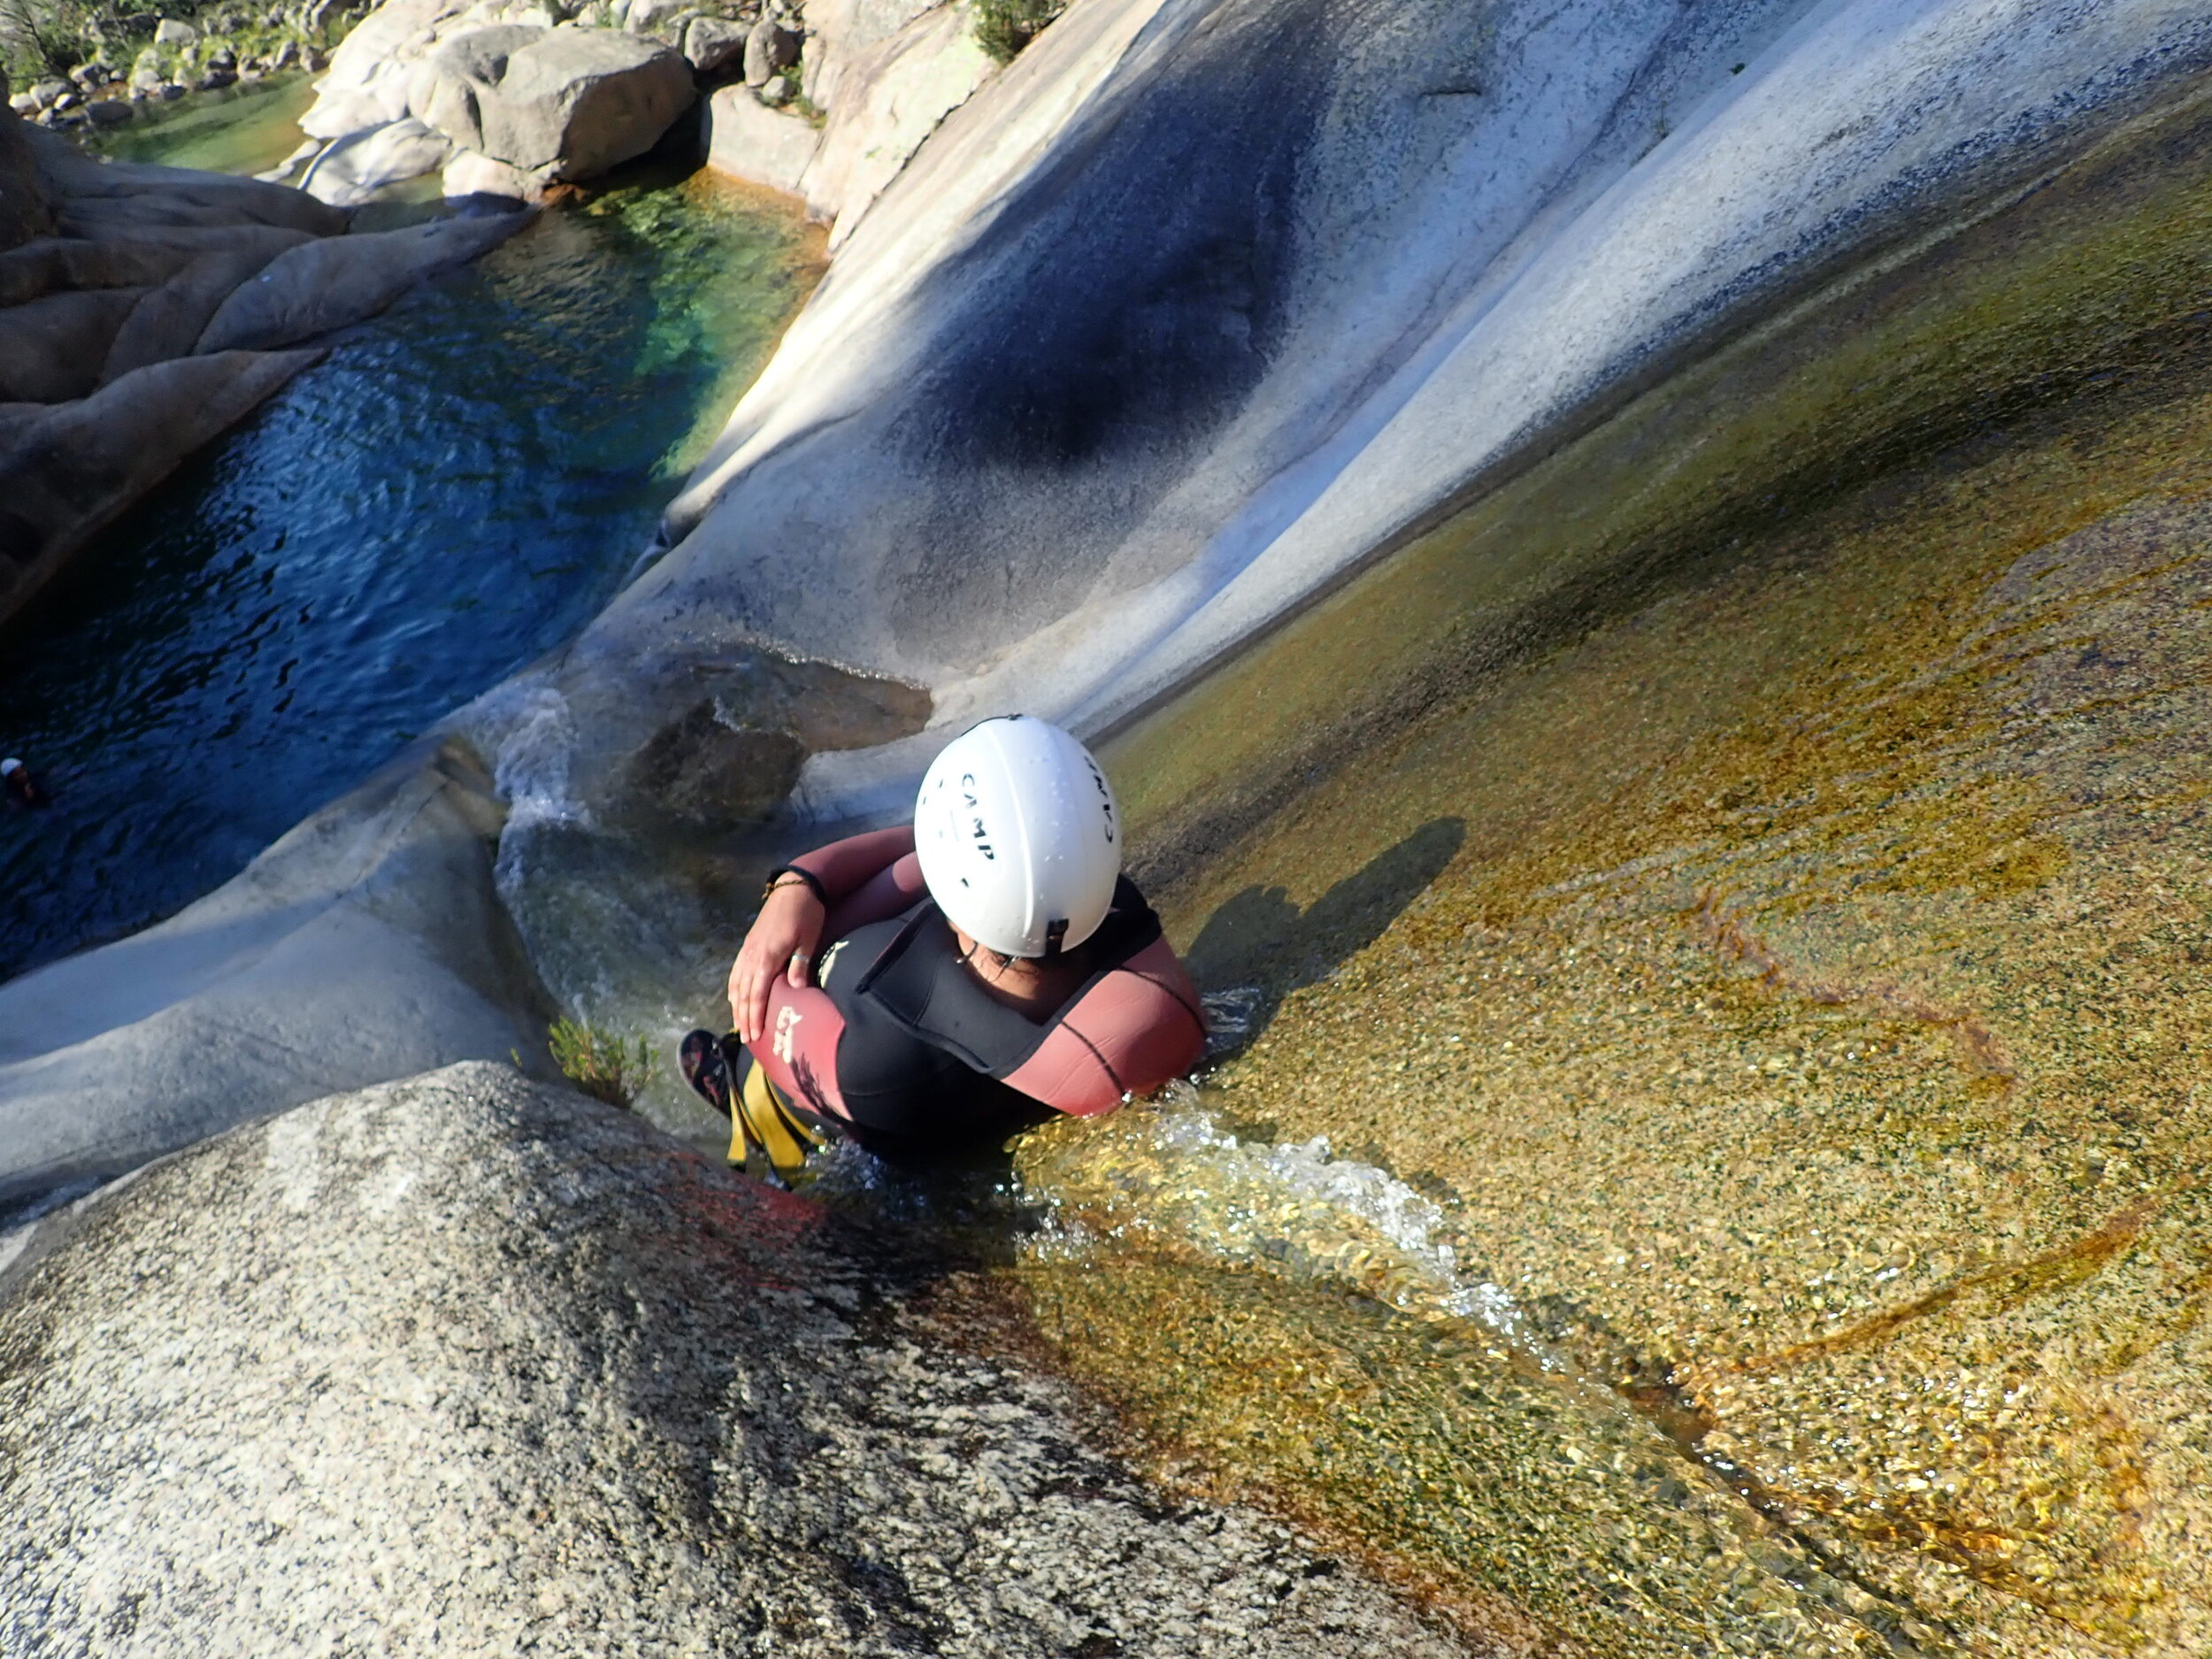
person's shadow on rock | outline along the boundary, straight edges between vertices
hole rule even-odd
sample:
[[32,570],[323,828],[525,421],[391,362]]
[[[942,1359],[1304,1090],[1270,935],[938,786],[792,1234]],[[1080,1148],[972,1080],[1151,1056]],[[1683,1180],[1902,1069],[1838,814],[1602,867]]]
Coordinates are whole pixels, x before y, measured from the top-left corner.
[[1374,940],[1441,873],[1464,842],[1465,824],[1455,817],[1431,820],[1318,898],[1302,913],[1282,887],[1250,887],[1225,902],[1211,915],[1183,958],[1208,1002],[1217,1029],[1214,1053],[1227,1053],[1256,1041],[1289,993],[1318,981]]

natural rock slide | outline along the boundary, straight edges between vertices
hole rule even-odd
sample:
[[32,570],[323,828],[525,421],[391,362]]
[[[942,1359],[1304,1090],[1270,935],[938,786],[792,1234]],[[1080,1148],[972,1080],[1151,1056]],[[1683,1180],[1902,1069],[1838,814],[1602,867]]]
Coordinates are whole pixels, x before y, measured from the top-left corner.
[[[960,85],[956,12],[810,13],[801,77],[831,111],[819,134],[750,91],[709,100],[721,157],[836,215],[836,263],[665,518],[664,546],[592,626],[168,924],[0,987],[0,1192],[76,1190],[252,1117],[460,1059],[524,1060],[549,1006],[687,1007],[737,924],[745,837],[759,848],[897,811],[924,750],[976,714],[1021,705],[1107,740],[1148,879],[1211,989],[1257,1009],[1250,1044],[1198,1118],[1138,1113],[1025,1152],[1024,1180],[1107,1254],[1023,1256],[1011,1271],[1038,1331],[1191,1481],[1225,1498],[1256,1485],[1517,1649],[1602,1654],[2189,1655],[2212,1626],[2202,1514],[2200,1154],[2185,942],[2201,904],[2201,257],[2205,17],[2154,4],[1262,5],[1255,0],[1080,0],[1016,61]],[[497,1202],[608,1165],[604,1122],[478,1068],[250,1126],[33,1235],[7,1328],[9,1386],[42,1424],[80,1394],[69,1276],[161,1257],[200,1181],[262,1170],[261,1214],[310,1143],[381,1157],[371,1119],[400,1108],[473,1125],[474,1148],[411,1125],[501,1197],[445,1226],[497,1226]],[[1428,1301],[1403,1236],[1335,1249],[1301,1189],[1270,1219],[1258,1175],[1336,1179],[1314,1135],[1348,1151],[1402,1218],[1417,1186],[1466,1271]],[[1203,1650],[1098,1623],[1087,1591],[1057,1608],[879,1639],[1019,1651]],[[933,1568],[887,1543],[795,1594],[865,1645]],[[616,1309],[572,1348],[607,1400],[653,1394],[639,1311]],[[72,1516],[41,1508],[13,1546],[89,1619],[100,1570],[60,1546]],[[645,1310],[718,1292],[610,1244]],[[730,1191],[627,1128],[649,1192]],[[291,1455],[177,1466],[209,1504]],[[563,1286],[567,1233],[534,1224],[504,1250]],[[425,1168],[385,1160],[360,1206],[402,1213]],[[685,1535],[710,1552],[757,1523],[725,1508]],[[657,1537],[660,1499],[611,1509]],[[886,1496],[926,1532],[937,1498]],[[1210,1217],[1233,1184],[1244,1240]],[[311,1415],[312,1379],[266,1385]],[[409,51],[458,50],[440,22]]]

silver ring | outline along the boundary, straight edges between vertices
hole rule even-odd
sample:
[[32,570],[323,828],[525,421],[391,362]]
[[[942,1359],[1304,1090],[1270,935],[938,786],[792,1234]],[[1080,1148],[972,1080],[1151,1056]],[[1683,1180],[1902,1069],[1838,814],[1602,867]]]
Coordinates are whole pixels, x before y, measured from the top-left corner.
[[811,960],[810,952],[803,950],[794,952],[790,959],[792,962],[804,963]]

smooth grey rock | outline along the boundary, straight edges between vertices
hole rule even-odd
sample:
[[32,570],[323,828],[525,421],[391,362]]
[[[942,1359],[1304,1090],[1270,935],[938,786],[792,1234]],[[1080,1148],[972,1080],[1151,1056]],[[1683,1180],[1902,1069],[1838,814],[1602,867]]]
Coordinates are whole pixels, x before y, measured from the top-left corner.
[[560,28],[524,42],[511,28],[482,32],[497,37],[480,51],[468,46],[473,36],[458,36],[425,65],[436,78],[426,92],[421,71],[410,82],[410,102],[421,118],[462,149],[474,150],[527,172],[549,168],[553,177],[571,179],[595,175],[649,150],[695,98],[689,66],[680,53],[662,44],[615,32]]
[[763,87],[771,76],[798,61],[802,38],[770,18],[762,18],[749,33],[745,38],[743,78],[748,87]]
[[252,280],[235,290],[210,321],[196,348],[203,354],[245,348],[265,349],[308,339],[373,315],[421,279],[474,258],[520,228],[529,216],[518,214],[478,218],[449,218],[392,231],[359,234],[308,242],[278,256]]
[[127,101],[120,99],[102,99],[88,105],[87,115],[95,127],[111,127],[126,124],[134,119],[134,112]]
[[197,39],[197,31],[194,26],[180,19],[164,19],[157,22],[153,38],[156,45],[188,46]]
[[350,207],[367,202],[382,188],[441,170],[455,151],[450,141],[419,120],[409,118],[333,141],[308,165],[298,187],[315,198],[338,207]]
[[136,242],[95,242],[81,239],[42,238],[0,254],[0,307],[18,305],[58,288],[81,289],[146,286],[162,283],[191,261],[189,251]]
[[[233,880],[161,925],[125,941],[49,965],[0,986],[0,1203],[91,1178],[115,1175],[240,1121],[329,1093],[469,1057],[504,1059],[514,1050],[545,1066],[543,1001],[491,885],[491,850],[504,816],[486,773],[464,744],[403,757],[282,838]],[[138,372],[144,377],[215,360],[188,359]]]
[[1070,1394],[910,1311],[902,1277],[809,1204],[714,1169],[628,1116],[489,1064],[468,1064],[302,1107],[213,1141],[63,1215],[18,1260],[0,1327],[0,1576],[10,1586],[0,1642],[17,1657],[206,1654],[258,1659],[321,1650],[349,1631],[380,1654],[710,1654],[783,1659],[1054,1659],[1102,1653],[1137,1658],[1440,1659],[1467,1652],[1280,1525],[1247,1510],[1163,1498],[1087,1443]]
[[819,143],[820,133],[803,119],[767,109],[745,88],[732,86],[720,88],[710,98],[707,116],[708,165],[733,176],[796,196]]
[[683,50],[686,58],[696,73],[713,73],[745,50],[748,31],[741,24],[718,17],[695,17],[685,32]]
[[495,196],[526,203],[538,201],[543,195],[544,180],[539,176],[475,152],[464,150],[456,153],[444,170],[442,183],[444,195],[450,200],[476,196]]
[[0,402],[61,403],[88,395],[98,382],[100,367],[116,334],[144,290],[118,288],[56,293],[0,311]]
[[818,83],[833,100],[833,111],[803,188],[813,215],[834,221],[830,242],[833,250],[849,238],[872,204],[951,111],[964,103],[994,74],[996,65],[974,39],[969,14],[957,6],[943,6],[927,12],[889,37],[827,69]]
[[[14,423],[0,458],[0,621],[19,607],[87,538],[173,470],[180,458],[239,419],[322,354],[306,351],[274,354],[241,353],[174,360],[142,368],[75,402],[54,406],[36,420]],[[52,1112],[66,1118],[79,1110],[66,1096],[50,1102]],[[7,1146],[8,1133],[0,1129],[0,1147]],[[27,983],[19,979],[0,994]]]
[[817,107],[833,111],[837,91],[834,84],[826,84],[825,78],[840,65],[861,55],[933,8],[941,0],[811,0],[804,10],[807,35],[803,91]]
[[254,180],[156,165],[97,161],[63,140],[45,135],[37,139],[37,160],[49,196],[56,202],[63,234],[102,240],[142,228],[264,225],[328,236],[342,233],[348,224],[345,214],[292,188]]
[[201,253],[160,286],[142,293],[115,334],[98,373],[103,386],[148,365],[192,354],[208,323],[233,291],[264,268],[281,249],[248,247]]

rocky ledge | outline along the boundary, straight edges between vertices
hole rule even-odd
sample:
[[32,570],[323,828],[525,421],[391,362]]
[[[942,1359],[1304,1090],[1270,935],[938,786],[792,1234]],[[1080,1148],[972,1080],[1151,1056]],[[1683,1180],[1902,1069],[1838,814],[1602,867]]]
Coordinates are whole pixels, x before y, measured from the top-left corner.
[[517,1652],[1059,1655],[1385,1653],[1419,1659],[1468,1651],[1282,1528],[1247,1510],[1162,1502],[1086,1441],[1065,1390],[984,1355],[920,1306],[911,1270],[888,1273],[812,1206],[713,1169],[630,1116],[475,1063],[300,1108],[203,1144],[47,1223],[0,1274],[0,1645],[10,1655]]
[[240,419],[320,356],[323,338],[382,309],[425,275],[479,256],[526,221],[515,213],[448,218],[388,231],[355,230],[350,215],[287,186],[171,167],[100,162],[0,107],[0,620],[19,607],[93,533],[164,478],[185,455]]

